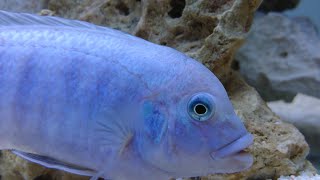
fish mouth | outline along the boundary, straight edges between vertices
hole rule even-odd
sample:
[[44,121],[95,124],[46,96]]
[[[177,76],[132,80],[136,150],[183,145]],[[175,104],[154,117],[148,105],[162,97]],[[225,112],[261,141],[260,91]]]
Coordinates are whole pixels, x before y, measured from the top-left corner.
[[219,159],[227,157],[239,155],[244,154],[249,154],[243,151],[243,150],[248,147],[253,143],[253,139],[254,139],[253,135],[249,133],[248,133],[243,136],[228,144],[227,145],[222,147],[216,151],[215,151],[210,154],[213,159]]

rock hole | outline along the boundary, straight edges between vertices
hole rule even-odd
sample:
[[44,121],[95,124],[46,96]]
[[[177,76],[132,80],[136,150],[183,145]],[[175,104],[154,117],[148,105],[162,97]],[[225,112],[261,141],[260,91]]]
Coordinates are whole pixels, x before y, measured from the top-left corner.
[[168,15],[172,18],[177,18],[181,17],[186,4],[186,1],[184,0],[171,0],[170,2],[170,6],[173,8],[168,12]]
[[280,57],[285,58],[288,56],[288,52],[284,51],[286,52],[282,52],[278,55],[280,55]]
[[160,45],[162,45],[166,46],[167,44],[167,42],[160,42]]
[[50,175],[46,174],[42,175],[41,175],[34,178],[33,180],[53,180],[53,179]]
[[240,70],[240,63],[236,60],[234,60],[231,65],[231,68],[237,71]]
[[125,16],[129,15],[129,9],[125,3],[121,1],[114,7],[117,9],[118,9],[121,15],[125,15]]

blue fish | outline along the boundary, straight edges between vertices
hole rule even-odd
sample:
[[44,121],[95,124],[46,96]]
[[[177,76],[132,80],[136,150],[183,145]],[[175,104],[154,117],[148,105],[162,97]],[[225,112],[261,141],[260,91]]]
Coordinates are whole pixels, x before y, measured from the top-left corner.
[[90,176],[94,179],[101,177],[108,179],[144,179],[149,178],[162,180],[172,178],[202,176],[215,173],[232,173],[249,169],[253,162],[252,156],[243,150],[252,144],[253,138],[236,114],[224,88],[215,75],[199,62],[171,48],[155,44],[119,31],[84,22],[53,17],[44,17],[28,14],[11,13],[0,10],[0,148],[10,150],[19,156],[49,168],[54,168],[81,175]]

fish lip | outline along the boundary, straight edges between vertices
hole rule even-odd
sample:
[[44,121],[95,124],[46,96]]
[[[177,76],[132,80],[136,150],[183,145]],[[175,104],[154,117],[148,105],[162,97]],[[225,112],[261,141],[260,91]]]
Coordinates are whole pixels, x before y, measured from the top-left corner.
[[225,146],[222,147],[215,151],[214,151],[210,154],[213,159],[219,159],[224,158],[228,156],[232,156],[241,153],[243,153],[243,150],[248,147],[253,143],[254,138],[252,134],[248,133]]

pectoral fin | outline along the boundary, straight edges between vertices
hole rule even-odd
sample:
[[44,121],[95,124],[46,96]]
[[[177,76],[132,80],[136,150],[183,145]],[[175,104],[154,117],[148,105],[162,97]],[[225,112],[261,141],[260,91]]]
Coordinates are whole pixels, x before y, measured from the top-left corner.
[[20,151],[15,150],[11,151],[18,156],[28,160],[35,163],[42,165],[48,168],[58,169],[61,170],[76,174],[86,176],[93,176],[97,174],[97,172],[91,169],[75,165],[68,163],[63,162],[49,157]]

